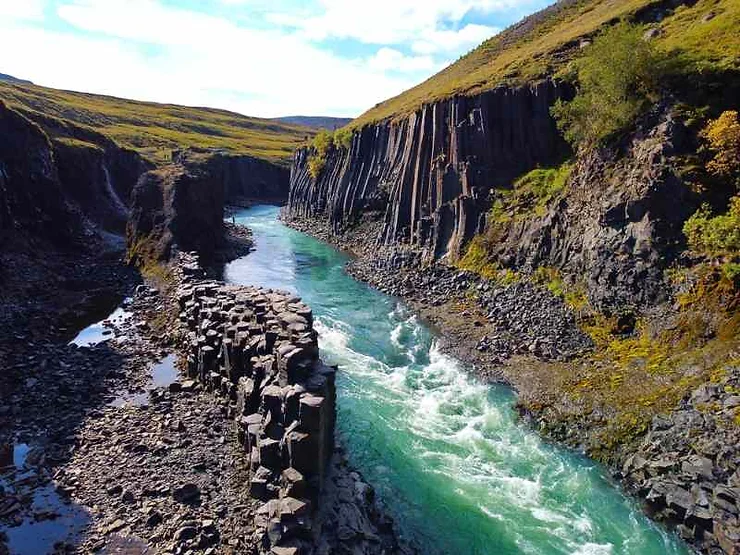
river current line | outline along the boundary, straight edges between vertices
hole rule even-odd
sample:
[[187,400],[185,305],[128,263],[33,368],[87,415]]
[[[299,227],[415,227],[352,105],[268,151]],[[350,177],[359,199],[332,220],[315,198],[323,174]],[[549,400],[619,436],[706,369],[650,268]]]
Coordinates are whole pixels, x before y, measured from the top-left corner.
[[690,553],[681,541],[650,521],[633,501],[622,495],[599,465],[577,454],[546,444],[532,431],[519,424],[513,411],[513,394],[504,387],[484,385],[468,374],[459,362],[438,351],[433,334],[398,301],[352,279],[343,270],[347,258],[329,246],[286,227],[277,220],[278,208],[262,205],[237,213],[236,220],[252,228],[257,250],[227,266],[226,281],[290,290],[300,295],[314,310],[323,359],[341,367],[338,379],[338,431],[349,452],[351,462],[377,490],[402,534],[419,544],[424,554],[497,555],[674,555]]

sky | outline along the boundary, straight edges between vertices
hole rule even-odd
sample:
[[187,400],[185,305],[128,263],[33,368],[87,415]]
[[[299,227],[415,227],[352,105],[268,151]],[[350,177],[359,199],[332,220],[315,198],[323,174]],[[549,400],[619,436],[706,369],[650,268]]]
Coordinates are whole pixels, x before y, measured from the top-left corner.
[[221,108],[253,116],[270,117],[297,115],[352,117],[428,78],[507,26],[552,2],[549,0],[67,0],[0,0],[0,72],[50,87],[112,95],[131,99]]

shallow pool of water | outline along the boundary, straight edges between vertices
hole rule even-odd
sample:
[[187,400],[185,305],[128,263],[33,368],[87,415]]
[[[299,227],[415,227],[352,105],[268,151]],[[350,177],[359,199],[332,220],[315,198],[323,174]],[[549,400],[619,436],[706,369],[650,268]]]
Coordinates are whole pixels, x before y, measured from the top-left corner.
[[9,515],[11,519],[0,522],[0,529],[7,537],[7,546],[11,555],[43,555],[53,553],[57,542],[64,542],[73,544],[79,540],[90,519],[88,512],[81,507],[61,497],[54,484],[41,477],[42,470],[35,467],[31,459],[38,461],[40,456],[30,457],[31,453],[40,454],[43,448],[37,446],[33,447],[27,443],[18,442],[0,446],[0,452],[9,455],[6,460],[0,460],[0,464],[4,469],[0,482],[4,496],[13,499],[30,501],[30,506],[19,507]]
[[237,220],[253,229],[256,251],[228,265],[225,276],[229,282],[285,289],[299,294],[314,310],[323,359],[340,366],[338,381],[338,430],[349,450],[351,463],[375,486],[405,536],[420,546],[424,554],[506,555],[511,554],[554,555],[676,555],[690,552],[681,541],[647,519],[637,505],[618,491],[601,466],[577,454],[546,444],[538,435],[518,422],[513,407],[514,397],[508,388],[486,385],[474,379],[462,364],[439,351],[434,335],[398,301],[353,280],[342,270],[348,258],[330,247],[279,223],[275,207],[257,207],[238,213]]
[[76,337],[70,342],[70,345],[75,345],[79,347],[90,347],[111,339],[113,335],[112,326],[119,327],[127,321],[131,316],[131,312],[127,311],[125,307],[130,300],[126,299],[124,305],[117,308],[107,317],[102,320],[88,326],[78,333]]
[[171,384],[177,381],[179,374],[176,366],[177,358],[176,354],[171,354],[152,366],[150,372],[151,376],[150,381],[146,387],[146,391],[132,392],[124,392],[108,404],[110,406],[119,408],[125,406],[145,406],[149,404],[151,390],[161,388],[166,388]]

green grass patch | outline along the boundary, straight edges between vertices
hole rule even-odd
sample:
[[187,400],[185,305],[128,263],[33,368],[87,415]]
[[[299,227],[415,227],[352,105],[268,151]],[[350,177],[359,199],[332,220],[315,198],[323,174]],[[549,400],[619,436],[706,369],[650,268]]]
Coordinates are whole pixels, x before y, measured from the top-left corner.
[[[351,123],[350,127],[355,128],[389,119],[400,119],[428,104],[460,95],[473,96],[502,84],[515,85],[529,83],[566,70],[570,62],[584,53],[579,47],[581,40],[590,39],[605,26],[621,19],[634,20],[638,14],[653,7],[657,10],[666,10],[665,2],[658,0],[579,0],[554,5],[491,38],[447,68],[415,87],[374,107]],[[679,60],[690,71],[702,72],[740,68],[740,3],[735,0],[700,0],[691,7],[680,7],[657,24],[660,35],[653,40],[658,49]],[[708,13],[713,13],[714,17],[704,22]]]
[[57,90],[31,85],[14,85],[0,82],[0,99],[44,128],[51,137],[74,140],[74,129],[99,132],[124,147],[135,150],[151,161],[157,163],[168,162],[172,150],[190,148],[221,150],[231,153],[248,155],[285,165],[289,164],[295,149],[316,133],[311,129],[209,108],[198,108],[134,101],[105,96]]

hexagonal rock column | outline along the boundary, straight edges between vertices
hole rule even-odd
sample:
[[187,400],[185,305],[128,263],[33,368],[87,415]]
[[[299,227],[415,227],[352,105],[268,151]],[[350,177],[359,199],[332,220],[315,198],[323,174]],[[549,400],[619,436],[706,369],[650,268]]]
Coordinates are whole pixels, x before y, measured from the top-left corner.
[[248,455],[253,472],[249,489],[251,495],[266,502],[258,512],[256,538],[268,552],[302,553],[311,538],[311,521],[334,445],[336,368],[321,363],[311,309],[290,293],[254,287],[225,285],[220,282],[199,280],[190,257],[178,293],[181,322],[187,349],[189,374],[206,388],[227,399],[231,416],[235,419],[238,437]]

